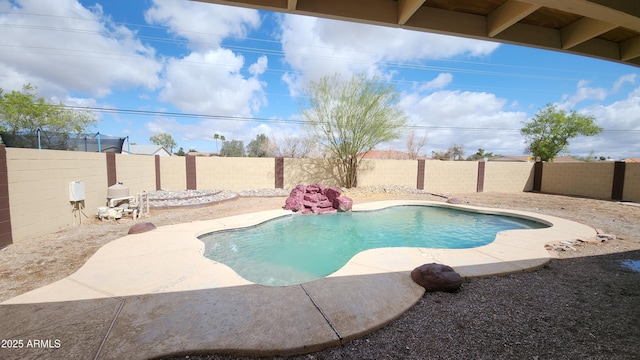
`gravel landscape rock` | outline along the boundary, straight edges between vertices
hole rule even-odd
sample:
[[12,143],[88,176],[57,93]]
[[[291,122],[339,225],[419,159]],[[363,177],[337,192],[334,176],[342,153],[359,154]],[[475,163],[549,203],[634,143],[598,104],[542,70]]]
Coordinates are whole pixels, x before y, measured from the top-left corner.
[[[376,188],[343,189],[343,194],[352,198],[355,204],[376,200],[407,199],[442,201],[455,197],[463,204],[521,210],[557,216],[583,223],[617,237],[598,243],[582,243],[571,249],[549,251],[555,258],[538,271],[480,279],[466,279],[459,291],[451,293],[435,292],[427,293],[415,306],[382,329],[340,346],[290,358],[298,359],[640,359],[640,273],[631,269],[640,259],[640,207],[611,201],[531,193],[514,193],[433,194],[409,188],[386,186]],[[66,277],[75,271],[95,252],[110,241],[125,235],[134,222],[127,218],[116,221],[101,221],[92,218],[83,220],[82,226],[70,226],[55,233],[19,242],[0,251],[0,301]],[[234,193],[237,197],[196,208],[154,209],[142,219],[158,226],[229,216],[256,211],[281,208],[289,190],[265,189]],[[200,353],[169,356],[165,359],[243,359],[236,356]],[[186,202],[187,194],[178,194]]]
[[163,209],[183,207],[188,208],[190,207],[211,205],[236,198],[240,195],[234,192],[226,190],[188,190],[184,191],[159,191],[148,193],[150,208],[156,209]]

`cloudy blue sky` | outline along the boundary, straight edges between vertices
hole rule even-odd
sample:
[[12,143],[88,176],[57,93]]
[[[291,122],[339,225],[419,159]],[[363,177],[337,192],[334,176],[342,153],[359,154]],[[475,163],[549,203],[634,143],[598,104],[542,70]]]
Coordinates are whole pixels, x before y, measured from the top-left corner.
[[[277,140],[302,135],[299,107],[301,88],[325,75],[362,73],[378,76],[395,85],[416,135],[429,138],[424,153],[445,150],[454,144],[463,144],[468,156],[479,148],[505,155],[523,155],[525,146],[518,129],[547,103],[594,116],[605,131],[596,137],[574,139],[568,151],[574,155],[596,154],[617,159],[640,156],[640,68],[555,52],[396,29],[177,0],[55,0],[0,0],[0,87],[7,91],[18,90],[28,82],[38,87],[40,96],[66,104],[111,110],[96,113],[100,122],[91,130],[107,135],[126,136],[138,144],[148,144],[150,135],[169,132],[181,148],[215,152],[214,133],[247,143],[261,132]],[[406,150],[405,137],[377,148]]]

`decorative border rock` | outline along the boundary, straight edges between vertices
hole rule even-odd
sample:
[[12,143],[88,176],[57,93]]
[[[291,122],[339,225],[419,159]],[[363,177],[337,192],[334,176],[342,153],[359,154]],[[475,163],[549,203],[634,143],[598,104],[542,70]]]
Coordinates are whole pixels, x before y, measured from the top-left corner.
[[149,222],[142,222],[134,224],[130,229],[129,228],[128,234],[138,234],[154,230],[157,228],[153,223]]
[[424,287],[427,292],[434,292],[438,291],[449,292],[455,292],[461,287],[463,280],[461,276],[452,268],[446,265],[434,263],[422,265],[414,269],[411,273],[412,280],[422,287]]

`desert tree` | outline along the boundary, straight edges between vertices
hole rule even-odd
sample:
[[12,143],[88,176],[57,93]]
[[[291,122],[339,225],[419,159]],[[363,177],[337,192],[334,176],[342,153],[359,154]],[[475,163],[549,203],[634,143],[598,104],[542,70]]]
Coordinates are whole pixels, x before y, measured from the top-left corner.
[[468,157],[467,160],[472,161],[476,161],[481,160],[485,158],[489,158],[497,156],[491,152],[486,152],[486,150],[482,148],[478,148],[478,151],[474,154]]
[[450,150],[446,150],[448,151],[432,151],[432,153],[431,157],[436,160],[440,160],[447,161],[451,160],[451,154]]
[[319,81],[310,83],[304,91],[307,102],[302,112],[303,118],[319,143],[336,161],[343,186],[350,188],[357,185],[357,170],[363,155],[371,150],[380,143],[399,138],[407,117],[404,112],[398,105],[399,96],[392,86],[376,79],[371,79],[362,74],[357,74],[346,80],[338,75],[322,77]]
[[559,108],[555,105],[547,104],[545,108],[539,110],[530,122],[525,123],[521,131],[527,145],[527,151],[533,155],[533,157],[542,161],[552,161],[561,152],[567,149],[570,139],[580,136],[593,136],[601,132],[603,129],[595,124],[595,117],[580,114],[573,110],[568,113],[564,110]]
[[177,144],[170,134],[166,133],[162,133],[155,135],[151,136],[149,140],[155,145],[159,145],[163,147],[171,153],[173,153],[173,149],[177,146]]
[[432,151],[432,158],[439,160],[451,161],[452,160],[456,161],[463,160],[464,152],[464,148],[463,150],[464,145],[459,145],[455,144],[446,151],[437,152],[439,151]]
[[246,146],[246,150],[247,156],[252,157],[265,157],[269,156],[269,138],[264,134],[258,134],[254,140],[250,141],[248,145]]
[[243,141],[239,140],[232,140],[230,141],[223,142],[222,146],[220,150],[220,155],[227,157],[241,157],[245,156],[244,145]]
[[69,145],[67,141],[72,133],[79,133],[83,132],[97,121],[93,113],[82,109],[71,109],[60,103],[54,103],[37,96],[37,87],[30,84],[25,84],[21,91],[13,91],[6,93],[0,87],[0,131],[6,133],[14,135],[24,135],[28,139],[24,146],[31,147],[30,139],[35,139],[38,132],[41,132],[48,148],[61,149],[67,149]]
[[410,158],[414,160],[417,159],[420,153],[427,143],[427,135],[426,130],[422,137],[417,137],[415,131],[411,131],[407,136],[406,141],[406,145]]
[[317,148],[316,143],[313,139],[306,137],[291,136],[279,139],[269,138],[268,151],[269,156],[277,157],[298,158],[302,158],[311,157],[317,154]]

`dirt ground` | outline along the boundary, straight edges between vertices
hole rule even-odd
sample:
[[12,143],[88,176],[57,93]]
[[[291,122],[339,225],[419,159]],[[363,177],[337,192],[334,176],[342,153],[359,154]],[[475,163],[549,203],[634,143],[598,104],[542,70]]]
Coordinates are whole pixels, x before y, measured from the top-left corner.
[[[628,269],[621,264],[621,260],[640,260],[640,206],[608,201],[531,193],[482,193],[437,195],[388,191],[378,192],[364,189],[345,192],[357,203],[391,199],[410,199],[442,201],[452,196],[470,205],[523,210],[557,216],[580,222],[614,235],[617,239],[598,244],[587,244],[576,247],[576,251],[553,251],[558,257],[543,269],[535,272],[488,279],[472,279],[465,283],[462,290],[453,294],[429,293],[413,308],[396,321],[364,338],[352,341],[347,345],[300,357],[312,359],[357,358],[440,358],[472,358],[477,359],[516,358],[543,359],[547,358],[640,359],[640,306],[640,273]],[[0,251],[0,302],[63,278],[73,273],[103,245],[126,234],[133,222],[127,218],[116,222],[103,222],[90,218],[84,220],[82,225],[66,228],[49,235],[18,242]],[[144,220],[159,226],[191,221],[222,217],[282,207],[284,197],[247,197],[197,209],[155,210]],[[232,358],[223,355],[191,355],[189,359],[225,359]]]

